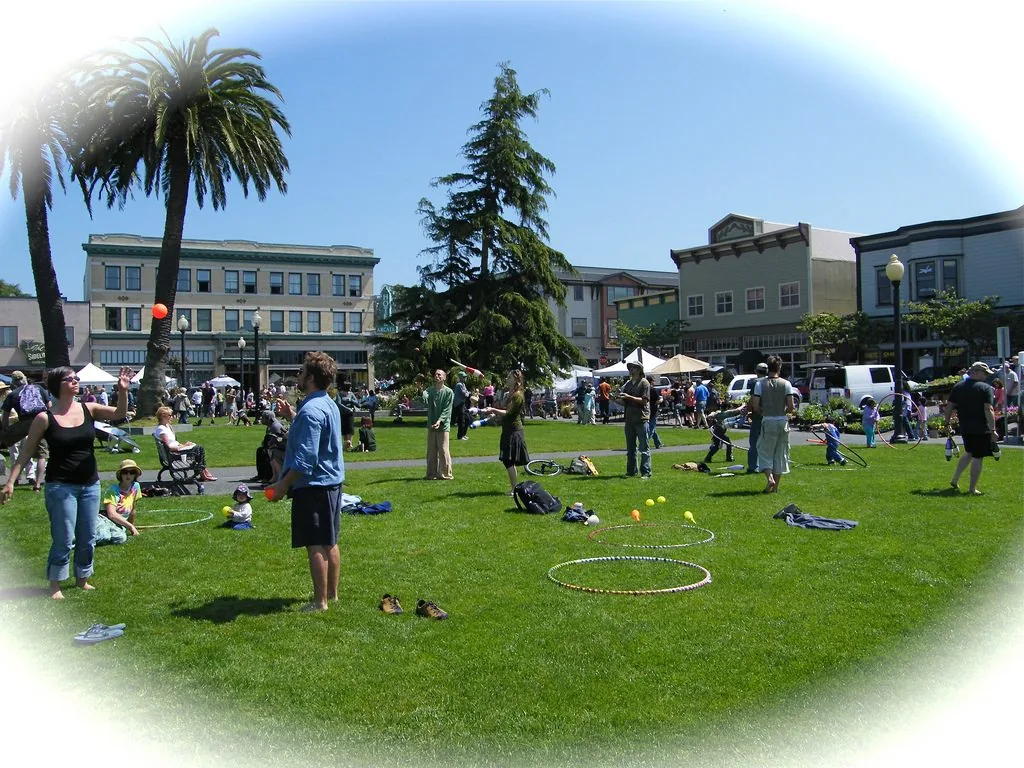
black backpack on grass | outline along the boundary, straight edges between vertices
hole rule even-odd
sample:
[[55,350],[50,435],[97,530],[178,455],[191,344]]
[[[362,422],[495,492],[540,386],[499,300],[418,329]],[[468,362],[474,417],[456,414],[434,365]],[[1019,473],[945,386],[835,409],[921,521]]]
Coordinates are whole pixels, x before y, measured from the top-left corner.
[[532,514],[547,514],[562,511],[563,506],[558,497],[553,496],[542,488],[538,482],[528,480],[518,483],[514,489],[513,497],[518,508]]

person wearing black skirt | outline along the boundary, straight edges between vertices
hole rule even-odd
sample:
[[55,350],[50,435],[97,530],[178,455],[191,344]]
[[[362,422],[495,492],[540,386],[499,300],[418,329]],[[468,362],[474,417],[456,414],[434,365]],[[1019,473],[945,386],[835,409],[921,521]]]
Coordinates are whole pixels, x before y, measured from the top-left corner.
[[508,391],[503,404],[505,408],[490,407],[483,409],[483,413],[489,417],[499,417],[501,425],[499,459],[507,469],[510,482],[510,497],[517,483],[517,466],[526,466],[530,460],[525,440],[523,414],[525,406],[524,391],[524,375],[522,369],[516,369],[510,372],[506,383]]

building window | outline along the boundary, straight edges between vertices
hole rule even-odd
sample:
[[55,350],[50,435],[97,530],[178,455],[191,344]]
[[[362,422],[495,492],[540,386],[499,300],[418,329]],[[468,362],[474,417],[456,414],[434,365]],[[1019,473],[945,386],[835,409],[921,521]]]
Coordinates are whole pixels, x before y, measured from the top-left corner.
[[288,278],[288,291],[289,295],[302,295],[302,273],[289,273]]
[[235,332],[239,331],[239,310],[235,309],[225,310],[225,332]]
[[73,347],[75,338],[74,327],[66,326],[65,331],[66,340],[69,347]]
[[141,308],[137,307],[125,307],[125,330],[130,331],[141,331],[142,329]]
[[302,311],[289,311],[288,315],[289,317],[289,333],[302,333]]
[[136,366],[145,364],[147,354],[146,350],[100,350],[100,365],[103,367],[112,367],[125,365]]
[[760,312],[765,310],[765,291],[763,287],[751,288],[746,290],[746,312]]
[[212,309],[196,309],[196,321],[195,330],[198,332],[212,332]]
[[332,327],[333,333],[340,334],[346,333],[346,314],[343,312],[332,312]]
[[192,322],[191,310],[187,309],[182,309],[177,311],[177,314],[172,324],[172,332],[177,330],[177,326],[178,318],[184,316],[189,325],[189,329],[198,330],[193,327]]
[[349,313],[349,333],[358,334],[362,333],[362,314],[359,312]]
[[687,313],[689,317],[699,317],[704,315],[703,294],[699,295],[692,295],[687,297]]
[[177,279],[177,292],[191,292],[191,269],[183,268],[179,268]]
[[572,318],[571,323],[572,337],[583,337],[587,336],[587,318]]
[[280,310],[272,310],[270,314],[270,331],[274,333],[284,333],[284,312]]
[[126,266],[125,269],[125,289],[131,291],[141,291],[141,267]]
[[307,273],[306,278],[307,295],[314,296],[320,296],[320,273]]
[[875,270],[876,276],[876,302],[877,306],[891,306],[893,301],[893,295],[892,284],[886,274],[884,267],[880,267]]
[[943,258],[941,261],[942,264],[941,285],[943,291],[952,290],[956,295],[960,295],[958,284],[958,265],[959,260],[956,258]]
[[196,289],[198,293],[212,293],[212,277],[211,270],[207,269],[196,269]]
[[18,326],[0,326],[0,347],[18,347]]
[[228,294],[235,294],[239,293],[239,274],[237,270],[226,270],[224,273],[224,291]]
[[613,318],[614,319],[608,319],[606,327],[607,331],[607,335],[608,339],[618,339],[617,326],[617,320]]
[[715,315],[728,315],[733,313],[733,291],[723,291],[715,293]]
[[242,310],[242,323],[244,331],[253,331],[253,319],[256,310]]
[[307,312],[306,323],[307,321],[307,332],[312,333],[320,333],[321,328],[320,323],[320,312],[315,311]]
[[584,301],[584,285],[580,284],[573,285],[574,293],[574,301]]
[[350,275],[348,279],[349,291],[348,295],[351,297],[360,297],[362,294],[362,279],[361,275]]
[[608,306],[612,306],[616,300],[631,297],[638,294],[636,288],[631,286],[607,286],[607,294],[608,298],[607,302]]
[[791,283],[784,283],[779,285],[780,308],[800,308],[800,282],[793,282]]
[[270,295],[283,295],[284,291],[284,272],[271,272],[269,276]]
[[257,275],[256,271],[243,271],[242,275],[243,281],[243,291],[245,294],[254,295],[257,293]]
[[913,291],[908,290],[908,295],[912,295],[915,301],[924,301],[932,298],[941,291],[951,290],[959,296],[958,271],[959,259],[955,257],[941,257],[937,259],[913,262],[912,268],[913,276]]
[[332,295],[337,296],[345,296],[345,275],[339,274],[332,274]]
[[121,286],[121,274],[120,267],[114,266],[106,266],[104,269],[104,288],[107,290],[120,290]]
[[119,307],[107,307],[105,310],[105,330],[110,331],[121,331],[121,313]]

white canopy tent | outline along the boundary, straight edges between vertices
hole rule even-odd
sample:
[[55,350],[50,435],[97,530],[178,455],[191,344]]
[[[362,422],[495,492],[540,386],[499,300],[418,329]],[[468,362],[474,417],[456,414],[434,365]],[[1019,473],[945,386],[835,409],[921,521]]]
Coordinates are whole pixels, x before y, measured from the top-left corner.
[[625,377],[629,375],[627,364],[631,362],[636,362],[640,359],[642,351],[642,363],[645,374],[652,373],[653,369],[665,362],[665,360],[647,351],[637,347],[633,352],[627,355],[625,359],[608,367],[597,369],[592,372],[594,376],[613,377]]
[[552,389],[559,394],[574,392],[577,388],[579,379],[584,379],[591,380],[593,377],[593,371],[589,368],[583,366],[573,365],[566,378],[555,378],[552,385]]
[[91,363],[90,363],[77,372],[81,385],[92,386],[104,386],[114,384],[118,381],[117,377],[110,374]]
[[233,387],[239,387],[241,383],[229,376],[223,375],[225,376],[218,376],[208,382],[213,388]]
[[[145,374],[145,367],[143,366],[138,372],[131,380],[131,383],[136,384],[140,384]],[[165,384],[169,384],[170,382],[174,381],[174,379],[165,375]]]

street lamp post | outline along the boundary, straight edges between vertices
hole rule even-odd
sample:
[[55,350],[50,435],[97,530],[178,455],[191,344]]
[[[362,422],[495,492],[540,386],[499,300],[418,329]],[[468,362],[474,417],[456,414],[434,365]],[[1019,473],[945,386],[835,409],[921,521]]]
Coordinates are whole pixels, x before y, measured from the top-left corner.
[[177,322],[177,328],[181,335],[181,378],[180,387],[188,388],[186,373],[185,340],[186,333],[189,329],[189,321],[185,315],[180,315]]
[[245,338],[240,336],[237,342],[237,346],[239,351],[240,361],[240,382],[243,392],[245,391],[244,362],[244,351],[246,344]]
[[894,345],[895,369],[894,404],[894,429],[891,443],[903,443],[907,441],[903,427],[903,393],[901,313],[900,300],[900,286],[904,273],[904,266],[896,254],[892,254],[885,268],[886,274],[893,287],[894,328],[895,332]]
[[261,379],[259,363],[259,331],[262,321],[261,316],[257,310],[254,314],[252,322],[254,333],[254,359],[255,381],[255,387],[254,391],[258,394],[261,388]]

